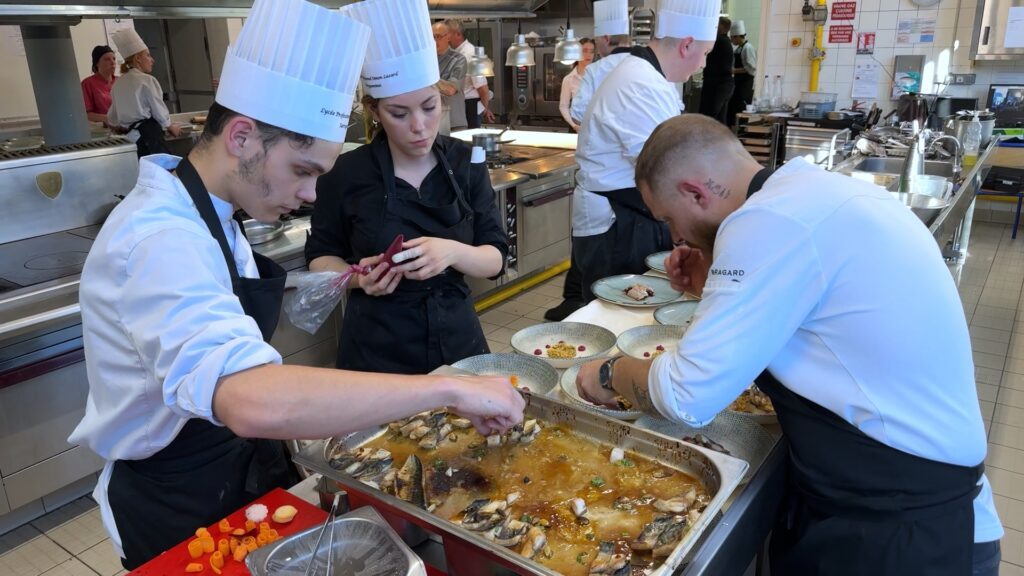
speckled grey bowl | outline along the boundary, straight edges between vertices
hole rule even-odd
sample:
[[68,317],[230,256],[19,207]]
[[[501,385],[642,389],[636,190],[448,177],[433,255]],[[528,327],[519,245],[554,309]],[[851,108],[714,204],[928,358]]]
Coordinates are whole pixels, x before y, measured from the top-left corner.
[[518,388],[525,389],[534,394],[545,395],[558,385],[558,374],[555,369],[541,360],[513,353],[493,353],[469,357],[454,363],[451,367],[483,376],[518,376]]
[[[664,346],[667,352],[675,349],[686,330],[686,326],[656,325],[649,325],[636,327],[624,332],[618,337],[617,346],[622,353],[633,358],[642,359],[652,359],[658,345]],[[645,357],[644,352],[650,354]]]
[[[522,329],[512,336],[511,345],[520,354],[544,361],[557,369],[565,369],[606,355],[616,343],[616,337],[614,333],[602,327],[593,324],[570,322],[540,324]],[[547,357],[546,346],[553,345],[562,340],[576,348],[581,345],[585,347],[584,352],[577,351],[576,357],[564,359]],[[542,354],[534,354],[539,349]]]
[[562,375],[560,382],[560,388],[562,395],[568,399],[572,404],[579,406],[587,410],[609,417],[624,420],[635,420],[645,414],[641,411],[635,410],[618,410],[592,404],[580,397],[576,385],[576,378],[581,367],[577,365],[566,370]]
[[676,326],[689,326],[700,302],[699,300],[683,300],[685,301],[675,302],[657,308],[654,313],[654,317],[658,324]]

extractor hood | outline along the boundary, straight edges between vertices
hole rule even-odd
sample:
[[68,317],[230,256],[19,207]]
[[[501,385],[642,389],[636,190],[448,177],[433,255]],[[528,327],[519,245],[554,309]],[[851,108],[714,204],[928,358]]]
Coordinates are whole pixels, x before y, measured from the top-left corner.
[[[251,8],[253,0],[132,0],[122,3],[112,0],[77,0],[72,4],[56,4],[51,0],[17,0],[0,4],[0,20],[9,21],[13,18],[31,17],[37,20],[49,17],[65,17],[102,18],[113,17],[136,18],[185,18],[246,17]],[[548,0],[427,0],[432,17],[499,18],[532,18],[536,7],[546,4]],[[352,3],[353,0],[313,0],[318,4],[332,9]]]

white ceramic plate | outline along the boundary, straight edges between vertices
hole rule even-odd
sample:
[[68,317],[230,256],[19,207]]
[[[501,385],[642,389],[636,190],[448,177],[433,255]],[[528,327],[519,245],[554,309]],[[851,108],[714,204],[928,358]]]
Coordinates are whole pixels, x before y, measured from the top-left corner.
[[543,395],[548,393],[558,385],[558,374],[555,369],[541,360],[513,353],[495,353],[469,357],[454,363],[451,367],[483,376],[518,376],[518,388],[525,389],[534,394]]
[[[652,276],[630,274],[609,277],[596,281],[591,288],[592,292],[597,298],[611,303],[629,307],[642,307],[647,308],[660,306],[677,300],[682,297],[682,293],[673,289],[668,279]],[[627,296],[624,291],[634,284],[643,284],[654,290],[654,295],[639,301]]]
[[699,304],[700,300],[685,300],[683,301],[670,303],[658,308],[654,311],[654,317],[657,322],[663,325],[680,326],[688,327]]
[[570,402],[587,410],[609,417],[624,420],[635,420],[645,414],[643,412],[635,410],[617,410],[595,405],[588,402],[579,396],[576,386],[576,378],[580,369],[579,364],[566,370],[562,375],[560,382],[560,387],[563,394],[568,398]]
[[662,273],[667,273],[665,264],[665,260],[671,253],[671,251],[663,251],[648,255],[645,259],[645,264],[652,270]]
[[[522,329],[512,336],[511,344],[515,350],[521,354],[544,361],[557,369],[565,369],[606,355],[615,344],[616,338],[614,333],[602,327],[591,324],[571,322],[557,322],[540,324]],[[572,358],[552,358],[548,356],[549,347],[556,344],[563,341],[576,349],[576,356]],[[581,345],[585,350],[579,351]]]
[[663,348],[662,352],[669,352],[674,351],[686,330],[685,326],[663,325],[639,326],[628,330],[619,335],[617,342],[617,346],[622,353],[633,358],[642,359],[649,359],[654,358],[659,346]]

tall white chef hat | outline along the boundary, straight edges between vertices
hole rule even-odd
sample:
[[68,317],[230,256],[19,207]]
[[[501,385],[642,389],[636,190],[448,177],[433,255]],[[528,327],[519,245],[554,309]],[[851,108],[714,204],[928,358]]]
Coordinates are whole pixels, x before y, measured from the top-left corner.
[[122,28],[114,31],[111,35],[113,41],[122,58],[126,60],[132,56],[149,49],[138,34],[133,28]]
[[745,24],[743,20],[737,20],[732,23],[730,31],[730,36],[742,36],[746,35]]
[[385,98],[417,90],[434,84],[440,79],[438,57],[433,37],[427,4],[425,0],[365,0],[342,7],[341,11],[353,18],[371,27],[374,31],[362,69],[362,77],[364,88],[369,95],[375,98]]
[[595,26],[594,35],[599,36],[629,35],[629,27],[628,0],[598,0],[593,3],[594,19]]
[[691,37],[699,41],[714,41],[717,37],[717,29],[721,6],[721,0],[658,0],[657,5],[654,38],[661,38],[667,37],[676,38],[684,38]]
[[370,34],[368,27],[339,13],[302,0],[257,0],[236,41],[228,48],[215,101],[236,112],[282,129],[334,142],[344,141],[359,73]]

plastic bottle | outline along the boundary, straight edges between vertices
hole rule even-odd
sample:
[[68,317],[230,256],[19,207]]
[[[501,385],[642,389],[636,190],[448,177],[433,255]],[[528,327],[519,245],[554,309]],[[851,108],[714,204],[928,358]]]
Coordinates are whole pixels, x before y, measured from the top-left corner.
[[763,80],[761,97],[758,101],[758,106],[759,110],[768,110],[771,108],[772,92],[772,87],[769,75],[765,74]]
[[773,81],[772,99],[771,106],[774,109],[781,109],[784,103],[783,84],[782,75],[776,75]]
[[964,142],[964,153],[963,166],[966,171],[975,165],[979,156],[982,133],[982,127],[976,112],[967,126]]

